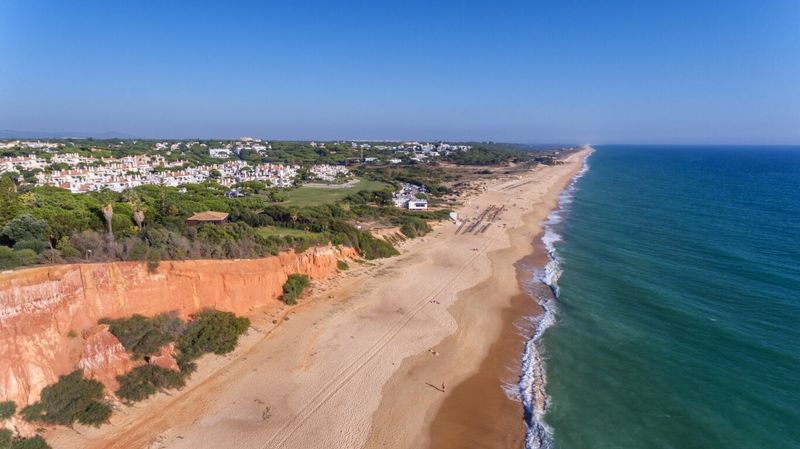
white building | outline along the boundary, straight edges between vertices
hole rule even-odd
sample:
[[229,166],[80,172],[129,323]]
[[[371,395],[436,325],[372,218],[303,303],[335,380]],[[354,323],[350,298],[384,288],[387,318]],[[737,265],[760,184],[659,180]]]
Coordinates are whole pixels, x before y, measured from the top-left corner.
[[428,201],[424,199],[413,199],[408,201],[407,206],[409,210],[426,210],[428,207]]
[[216,158],[225,159],[230,157],[232,153],[230,149],[226,148],[210,148],[209,151],[209,155],[212,157]]

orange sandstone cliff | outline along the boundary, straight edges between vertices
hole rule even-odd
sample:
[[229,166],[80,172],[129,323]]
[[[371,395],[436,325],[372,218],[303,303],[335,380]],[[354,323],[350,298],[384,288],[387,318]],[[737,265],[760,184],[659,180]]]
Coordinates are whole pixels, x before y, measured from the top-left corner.
[[317,247],[296,255],[293,251],[262,259],[168,261],[162,262],[155,273],[148,272],[146,265],[138,262],[119,262],[49,266],[0,273],[0,401],[13,399],[20,407],[35,402],[44,387],[57,381],[58,377],[79,368],[87,375],[114,387],[116,375],[128,371],[132,365],[120,343],[104,326],[96,324],[100,318],[118,318],[134,314],[153,315],[174,310],[184,318],[201,309],[210,307],[243,315],[250,314],[253,309],[266,306],[278,307],[282,287],[290,273],[304,273],[313,279],[324,278],[335,272],[337,260],[357,255],[354,249],[329,247]]

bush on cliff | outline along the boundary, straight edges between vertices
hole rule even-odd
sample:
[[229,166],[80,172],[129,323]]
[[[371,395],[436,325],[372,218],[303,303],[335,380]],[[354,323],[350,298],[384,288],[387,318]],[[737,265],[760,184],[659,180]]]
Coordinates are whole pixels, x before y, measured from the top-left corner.
[[154,394],[160,389],[173,389],[182,388],[185,384],[185,379],[189,372],[179,372],[163,368],[157,365],[147,364],[136,368],[124,375],[117,376],[120,386],[116,393],[118,397],[129,402],[134,402],[143,400]]
[[290,274],[283,287],[283,294],[282,298],[285,303],[289,305],[293,305],[297,303],[297,298],[301,295],[303,291],[309,284],[309,279],[307,275],[303,274]]
[[423,219],[415,217],[403,217],[397,221],[401,224],[400,230],[406,237],[413,238],[423,236],[432,230],[431,229],[427,222]]
[[357,249],[365,259],[369,260],[393,256],[400,253],[389,243],[374,237],[369,233],[362,231],[347,223],[343,222],[334,222],[330,228],[334,233],[332,243],[336,245],[347,245]]
[[12,432],[8,429],[0,428],[0,449],[10,449],[12,444],[13,436]]
[[52,449],[50,445],[40,436],[38,435],[28,438],[14,438],[11,431],[4,429],[0,429],[0,449]]
[[0,403],[0,421],[10,418],[15,414],[16,410],[16,403],[13,401],[5,401]]
[[76,421],[82,424],[98,426],[108,420],[113,410],[104,400],[104,386],[99,381],[84,379],[82,371],[77,370],[68,375],[60,376],[58,382],[43,389],[39,401],[22,409],[22,417],[28,421],[50,424],[73,425]]
[[26,249],[12,250],[11,248],[4,246],[0,246],[0,269],[9,269],[32,264],[36,261],[37,255],[35,251],[25,248]]
[[342,260],[337,260],[337,269],[341,271],[345,271],[349,269],[349,267],[348,263]]
[[250,319],[243,317],[238,317],[233,313],[207,309],[196,314],[182,335],[178,338],[178,347],[186,359],[191,360],[207,353],[214,353],[220,355],[233,351],[238,343],[238,338],[250,327]]
[[185,323],[174,313],[165,313],[149,318],[141,315],[135,314],[128,318],[112,319],[100,319],[100,324],[109,324],[109,330],[133,356],[135,360],[158,352],[159,348],[176,340],[186,327]]

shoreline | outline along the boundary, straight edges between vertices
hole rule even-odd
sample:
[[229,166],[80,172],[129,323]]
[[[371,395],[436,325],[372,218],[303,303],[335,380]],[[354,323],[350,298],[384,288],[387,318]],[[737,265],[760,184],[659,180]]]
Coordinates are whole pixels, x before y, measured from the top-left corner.
[[595,150],[587,145],[588,152],[583,156],[581,167],[572,177],[569,182],[559,193],[555,206],[543,221],[541,234],[535,243],[544,256],[543,263],[539,264],[536,279],[531,279],[530,293],[542,309],[542,313],[535,317],[530,317],[531,328],[526,339],[520,360],[521,366],[518,388],[519,398],[522,402],[524,420],[527,428],[524,448],[528,449],[545,448],[551,447],[551,430],[543,420],[550,404],[550,398],[546,391],[547,379],[540,340],[546,330],[556,324],[557,304],[559,297],[558,281],[561,274],[560,260],[556,251],[556,244],[562,239],[556,228],[563,220],[563,214],[567,212],[573,197],[577,182],[590,169],[587,160]]
[[[451,353],[462,354],[468,351],[482,350],[484,356],[470,360],[452,360],[444,369],[460,363],[469,371],[429,409],[422,424],[422,435],[409,439],[408,434],[386,430],[398,425],[398,414],[395,409],[414,408],[419,406],[406,398],[417,396],[408,392],[408,382],[432,364],[423,353],[407,360],[384,387],[381,406],[374,416],[371,434],[365,449],[391,447],[462,448],[466,447],[507,448],[524,447],[527,431],[518,389],[521,372],[521,359],[530,335],[520,335],[519,325],[527,332],[536,328],[528,322],[531,316],[540,316],[544,311],[534,291],[550,292],[547,286],[531,283],[535,270],[544,268],[549,261],[548,253],[542,240],[545,222],[552,212],[558,209],[561,195],[584,167],[583,161],[590,151],[586,148],[574,156],[580,159],[576,167],[550,185],[518,219],[516,225],[505,231],[508,241],[487,255],[492,265],[487,277],[473,287],[458,293],[458,299],[448,310],[458,323],[458,330],[431,350],[439,354]],[[484,313],[486,298],[494,296],[492,303],[497,312]],[[489,332],[491,339],[473,332],[474,327]],[[527,182],[520,183],[521,190],[525,190]],[[408,425],[408,431],[413,433],[414,425]]]
[[[250,334],[233,354],[202,361],[200,369],[182,392],[172,395],[160,395],[115,414],[111,424],[98,429],[81,426],[48,432],[54,448],[177,448],[326,447],[426,447],[430,427],[443,403],[468,379],[476,374],[514,313],[505,311],[513,304],[522,308],[535,304],[520,297],[516,262],[532,251],[530,245],[550,210],[550,196],[556,198],[577,171],[584,152],[570,154],[568,163],[551,167],[540,166],[519,176],[505,176],[479,183],[479,193],[468,198],[460,210],[466,218],[475,218],[488,209],[498,212],[473,232],[458,234],[456,224],[444,222],[424,237],[402,243],[399,257],[367,262],[332,280],[314,284],[310,296],[296,308],[286,312],[290,318],[267,336],[258,326],[273,318],[259,313]],[[495,378],[496,392],[519,413],[520,405],[507,399]],[[459,344],[440,351],[434,349],[449,339]],[[517,434],[524,439],[524,425],[515,420]],[[466,306],[486,297],[479,308]],[[446,395],[434,388],[446,383]],[[470,330],[465,332],[464,323],[471,318]]]

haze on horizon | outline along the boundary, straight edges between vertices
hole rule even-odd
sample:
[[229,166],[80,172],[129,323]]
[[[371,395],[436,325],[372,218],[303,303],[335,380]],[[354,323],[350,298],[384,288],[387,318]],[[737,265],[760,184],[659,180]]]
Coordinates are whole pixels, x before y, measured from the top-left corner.
[[198,5],[193,2],[73,2],[9,0],[0,4],[0,129],[46,132],[119,133],[152,138],[229,138],[247,135],[279,139],[430,139],[532,142],[800,144],[800,5],[796,0],[643,2],[628,0],[601,2],[508,2],[501,6],[483,2],[281,2],[232,2]]

